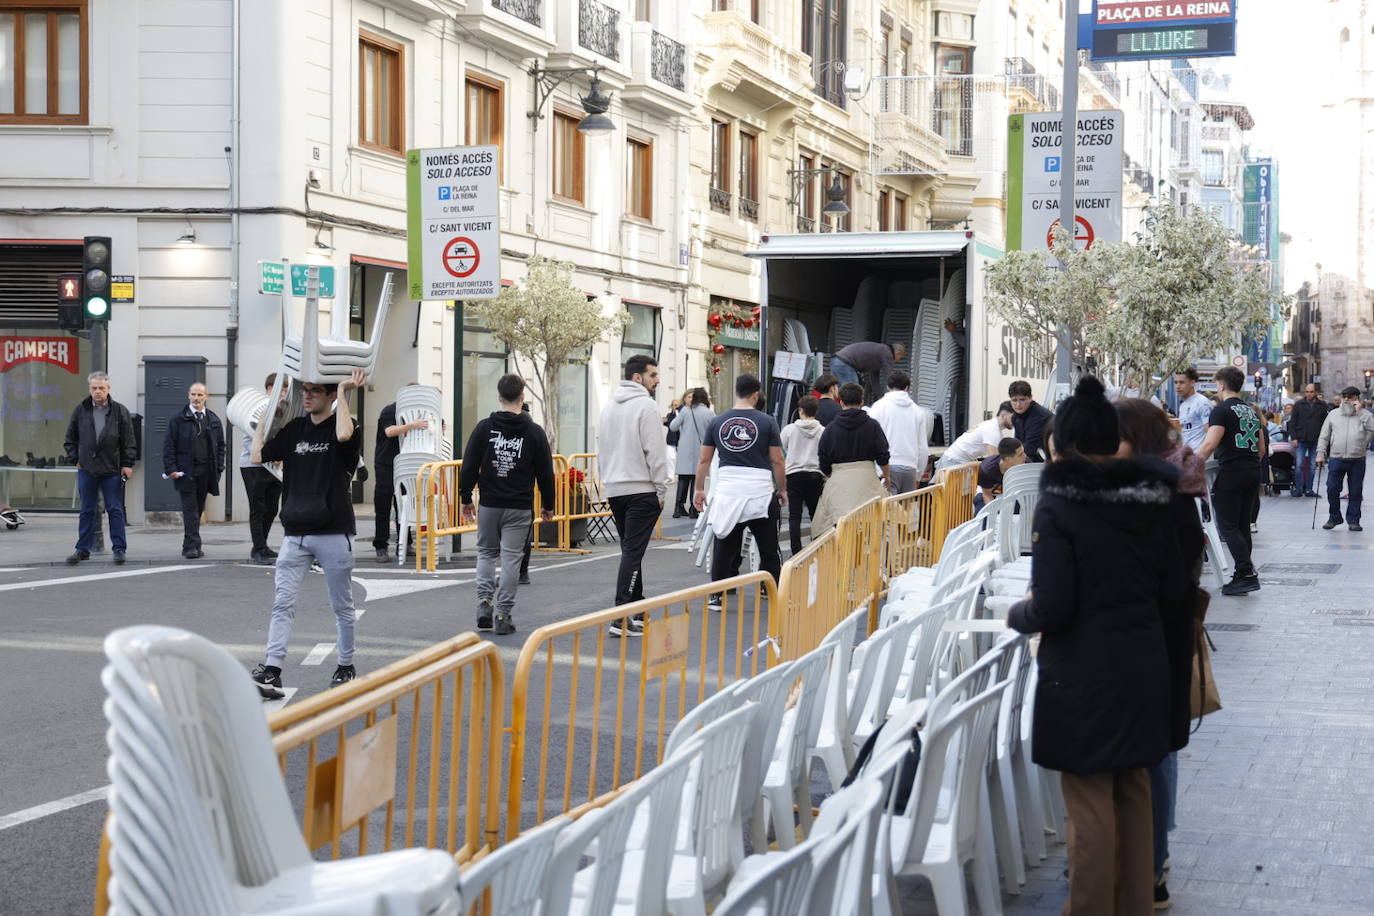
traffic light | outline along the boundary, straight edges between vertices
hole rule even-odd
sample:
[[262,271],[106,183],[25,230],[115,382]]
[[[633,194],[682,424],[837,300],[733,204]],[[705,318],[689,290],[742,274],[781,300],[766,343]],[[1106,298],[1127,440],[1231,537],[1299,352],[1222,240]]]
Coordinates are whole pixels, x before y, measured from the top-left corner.
[[60,329],[76,331],[84,328],[82,297],[82,278],[80,274],[63,274],[58,277],[58,321]]
[[83,247],[82,299],[83,307],[82,312],[86,321],[108,321],[110,317],[111,251],[111,238],[89,236],[84,238]]

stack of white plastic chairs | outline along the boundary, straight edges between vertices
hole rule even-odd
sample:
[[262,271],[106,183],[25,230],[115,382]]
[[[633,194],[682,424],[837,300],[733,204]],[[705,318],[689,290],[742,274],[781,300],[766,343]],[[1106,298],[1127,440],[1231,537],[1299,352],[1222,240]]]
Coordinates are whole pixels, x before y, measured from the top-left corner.
[[355,369],[362,369],[370,375],[374,370],[392,298],[394,275],[389,272],[385,275],[380,292],[370,339],[366,341],[350,340],[347,335],[347,315],[341,306],[336,306],[330,334],[319,334],[319,300],[314,296],[307,297],[304,322],[300,332],[291,332],[288,319],[290,304],[284,298],[284,319],[286,328],[284,336],[281,369],[293,378],[322,383],[335,383],[347,380]]
[[[395,498],[398,533],[397,564],[403,564],[410,543],[425,513],[425,502],[420,498],[418,474],[425,465],[446,460],[451,449],[447,447],[442,422],[442,392],[431,386],[409,385],[400,389],[395,396],[397,424],[405,424],[420,420],[427,420],[427,427],[414,429],[402,434],[399,453],[394,461]],[[456,494],[450,494],[449,498],[456,498]]]

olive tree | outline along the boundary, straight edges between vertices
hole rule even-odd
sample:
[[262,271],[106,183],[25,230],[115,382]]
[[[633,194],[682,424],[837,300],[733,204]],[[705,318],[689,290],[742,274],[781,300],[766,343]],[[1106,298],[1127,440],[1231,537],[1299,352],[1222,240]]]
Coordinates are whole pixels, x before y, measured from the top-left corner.
[[504,288],[496,298],[469,302],[472,312],[495,337],[507,344],[515,355],[529,362],[533,370],[532,386],[542,406],[546,430],[552,451],[557,452],[559,379],[564,367],[614,330],[622,327],[628,316],[623,310],[607,316],[598,301],[591,299],[572,282],[573,264],[536,255],[528,258],[526,279],[521,284]]

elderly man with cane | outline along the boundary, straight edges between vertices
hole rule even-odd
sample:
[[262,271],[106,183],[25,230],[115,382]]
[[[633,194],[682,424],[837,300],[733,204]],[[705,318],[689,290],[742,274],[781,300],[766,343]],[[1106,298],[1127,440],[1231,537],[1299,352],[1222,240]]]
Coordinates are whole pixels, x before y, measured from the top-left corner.
[[[1352,532],[1362,531],[1361,520],[1362,494],[1366,463],[1366,450],[1374,433],[1374,416],[1360,406],[1360,390],[1350,385],[1341,392],[1342,401],[1339,409],[1328,413],[1322,425],[1315,455],[1319,475],[1329,459],[1330,473],[1327,486],[1328,519],[1322,526],[1324,530],[1331,530],[1344,521]],[[1341,493],[1348,480],[1348,504],[1343,518],[1341,510]],[[1316,507],[1314,502],[1313,528],[1315,529]]]

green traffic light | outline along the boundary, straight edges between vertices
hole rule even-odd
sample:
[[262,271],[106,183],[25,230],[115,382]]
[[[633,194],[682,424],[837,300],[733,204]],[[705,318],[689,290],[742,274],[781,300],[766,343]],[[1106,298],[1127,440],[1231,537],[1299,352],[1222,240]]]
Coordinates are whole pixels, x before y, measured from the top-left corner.
[[89,316],[96,318],[100,318],[106,316],[109,310],[108,302],[104,299],[98,297],[89,299],[86,304],[86,311]]

